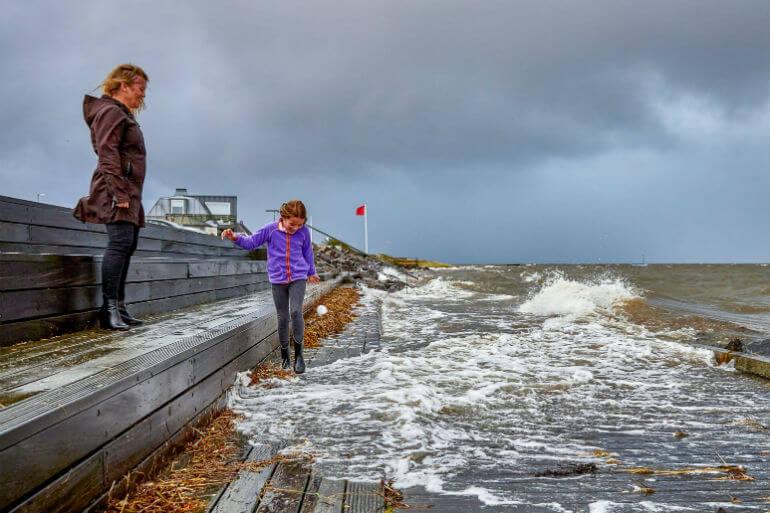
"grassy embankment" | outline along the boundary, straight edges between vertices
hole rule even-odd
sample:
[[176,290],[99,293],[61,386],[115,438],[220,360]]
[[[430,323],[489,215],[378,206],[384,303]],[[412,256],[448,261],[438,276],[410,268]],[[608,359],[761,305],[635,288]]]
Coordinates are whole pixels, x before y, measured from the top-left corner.
[[[413,258],[396,257],[382,253],[369,255],[389,265],[403,267],[407,268],[452,267],[452,264],[429,260],[425,260]],[[335,239],[329,239],[328,245],[337,247],[350,252],[361,253],[359,250],[353,248],[345,242]]]

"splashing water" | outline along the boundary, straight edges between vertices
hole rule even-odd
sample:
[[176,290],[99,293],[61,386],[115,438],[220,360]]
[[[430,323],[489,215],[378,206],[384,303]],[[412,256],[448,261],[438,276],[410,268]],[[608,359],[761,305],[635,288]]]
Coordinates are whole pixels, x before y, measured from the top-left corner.
[[[770,400],[762,387],[713,365],[711,352],[662,338],[657,333],[609,314],[616,303],[642,297],[641,289],[618,277],[578,279],[557,273],[540,280],[529,280],[518,271],[503,267],[451,268],[426,285],[390,294],[366,289],[361,313],[382,310],[382,350],[315,368],[299,378],[273,382],[274,388],[248,388],[243,377],[232,394],[231,406],[245,417],[239,428],[254,440],[288,441],[288,449],[314,453],[321,473],[356,480],[394,479],[398,487],[421,485],[431,492],[472,495],[487,505],[519,504],[520,498],[505,482],[549,468],[563,461],[597,461],[592,451],[609,447],[619,436],[644,437],[681,430],[705,433],[702,440],[693,434],[691,443],[709,444],[708,429],[751,415],[754,410],[770,411]],[[667,455],[632,451],[623,456],[628,464],[644,465],[665,462]],[[735,443],[768,445],[748,434]],[[607,510],[609,503],[597,501],[592,510]],[[546,502],[552,511],[566,511],[557,503]],[[712,398],[718,390],[721,404],[714,408]]]

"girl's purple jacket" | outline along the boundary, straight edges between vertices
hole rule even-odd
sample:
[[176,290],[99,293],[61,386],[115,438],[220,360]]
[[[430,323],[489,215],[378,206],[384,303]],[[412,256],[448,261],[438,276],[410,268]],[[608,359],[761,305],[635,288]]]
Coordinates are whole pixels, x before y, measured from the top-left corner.
[[266,225],[251,236],[237,235],[235,244],[247,250],[254,250],[267,242],[267,262],[269,281],[274,284],[283,284],[298,280],[305,280],[309,277],[316,274],[313,252],[309,229],[304,226],[292,235],[278,229],[278,221]]

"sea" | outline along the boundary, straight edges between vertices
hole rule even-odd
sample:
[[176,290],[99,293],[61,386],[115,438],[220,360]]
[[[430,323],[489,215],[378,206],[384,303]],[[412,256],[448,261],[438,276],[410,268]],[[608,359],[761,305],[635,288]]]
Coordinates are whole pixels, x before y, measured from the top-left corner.
[[[429,271],[431,279],[394,293],[363,288],[359,314],[376,312],[381,320],[381,350],[336,361],[289,380],[277,380],[269,387],[247,387],[247,377],[241,377],[231,396],[231,407],[243,416],[238,428],[253,440],[286,443],[286,450],[314,454],[316,467],[326,475],[355,480],[390,480],[401,489],[419,488],[434,494],[471,497],[487,511],[502,512],[523,504],[537,505],[543,511],[631,511],[612,507],[625,499],[598,493],[587,509],[573,509],[586,485],[578,475],[562,494],[538,476],[592,462],[601,471],[618,466],[668,468],[755,460],[762,451],[770,451],[770,390],[764,380],[737,372],[732,364],[718,365],[707,346],[724,346],[737,337],[749,351],[767,352],[770,345],[770,268],[766,265],[501,265],[461,266]],[[698,511],[651,496],[640,511]]]

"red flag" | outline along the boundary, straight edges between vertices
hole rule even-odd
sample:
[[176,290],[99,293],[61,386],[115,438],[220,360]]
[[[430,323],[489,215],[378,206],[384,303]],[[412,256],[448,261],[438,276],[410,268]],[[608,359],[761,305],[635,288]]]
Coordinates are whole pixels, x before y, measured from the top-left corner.
[[366,206],[365,204],[360,206],[356,208],[356,215],[358,216],[362,216],[366,214]]

